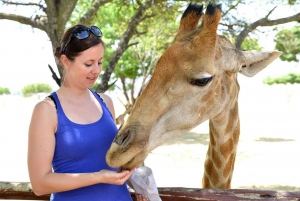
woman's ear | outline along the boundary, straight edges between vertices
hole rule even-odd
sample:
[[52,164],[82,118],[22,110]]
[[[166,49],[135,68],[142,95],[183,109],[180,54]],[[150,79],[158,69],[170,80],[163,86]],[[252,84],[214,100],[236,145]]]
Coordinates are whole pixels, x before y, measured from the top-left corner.
[[63,65],[63,66],[67,71],[69,68],[70,60],[66,57],[67,56],[63,54],[63,55],[60,56],[60,60]]

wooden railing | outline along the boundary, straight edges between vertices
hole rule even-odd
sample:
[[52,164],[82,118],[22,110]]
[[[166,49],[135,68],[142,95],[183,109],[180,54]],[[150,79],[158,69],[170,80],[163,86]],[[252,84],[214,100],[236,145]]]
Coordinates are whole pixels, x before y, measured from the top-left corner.
[[[300,201],[300,191],[276,191],[266,190],[244,189],[232,189],[228,190],[214,189],[182,188],[177,187],[175,188],[158,188],[162,201],[194,201],[198,200],[205,201],[230,201],[245,200],[258,201],[262,200],[267,201]],[[40,196],[36,196],[33,192],[30,183],[26,182],[0,182],[0,199],[17,200],[49,200],[50,196],[48,195]],[[134,201],[135,199],[134,192],[131,192],[131,195]]]

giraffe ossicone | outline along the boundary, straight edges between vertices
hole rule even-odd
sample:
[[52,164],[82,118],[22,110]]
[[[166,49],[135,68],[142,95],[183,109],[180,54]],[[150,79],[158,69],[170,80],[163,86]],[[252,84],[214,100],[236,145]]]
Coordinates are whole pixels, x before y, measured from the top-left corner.
[[[149,82],[136,102],[128,118],[119,131],[106,156],[107,163],[111,166],[126,169],[130,169],[137,166],[144,161],[150,151],[171,139],[185,133],[205,121],[209,119],[210,139],[205,164],[205,170],[202,181],[203,188],[230,188],[240,131],[240,125],[238,109],[238,100],[239,86],[236,75],[240,73],[250,77],[256,74],[280,56],[280,51],[240,51],[225,37],[217,34],[217,29],[221,16],[221,5],[209,4],[203,15],[203,6],[191,3],[184,12],[181,19],[179,29],[172,44],[167,48],[157,63],[153,74]],[[203,18],[201,27],[197,26],[201,18]]]

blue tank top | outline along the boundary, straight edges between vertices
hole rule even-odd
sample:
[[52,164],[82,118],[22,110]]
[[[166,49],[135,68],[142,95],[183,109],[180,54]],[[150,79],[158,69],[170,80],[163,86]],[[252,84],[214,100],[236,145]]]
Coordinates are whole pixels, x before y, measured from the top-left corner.
[[[105,158],[107,152],[117,132],[117,128],[113,120],[111,113],[102,100],[93,90],[92,92],[101,105],[103,113],[101,118],[96,122],[89,124],[78,124],[73,122],[68,119],[63,110],[60,103],[56,92],[53,92],[52,95],[56,102],[58,123],[55,135],[56,144],[55,147],[55,151],[52,163],[53,171],[57,173],[82,173],[97,172],[103,169],[110,170],[116,170],[116,168],[112,168],[107,165]],[[120,185],[114,185],[102,183],[97,184],[68,191],[55,193],[51,194],[50,201],[132,201],[130,194],[127,188],[126,184]]]

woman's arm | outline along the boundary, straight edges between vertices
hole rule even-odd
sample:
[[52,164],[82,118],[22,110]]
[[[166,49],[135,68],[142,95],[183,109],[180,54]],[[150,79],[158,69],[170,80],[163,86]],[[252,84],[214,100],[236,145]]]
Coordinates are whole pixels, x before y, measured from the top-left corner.
[[55,147],[55,134],[57,123],[57,116],[54,104],[51,100],[44,100],[36,105],[33,112],[29,128],[28,151],[28,167],[31,184],[36,195],[50,194],[50,193],[70,190],[99,183],[107,183],[119,185],[123,184],[131,175],[133,170],[131,171],[126,171],[119,173],[113,171],[103,170],[99,172],[78,174],[56,173],[52,173],[52,163]]

